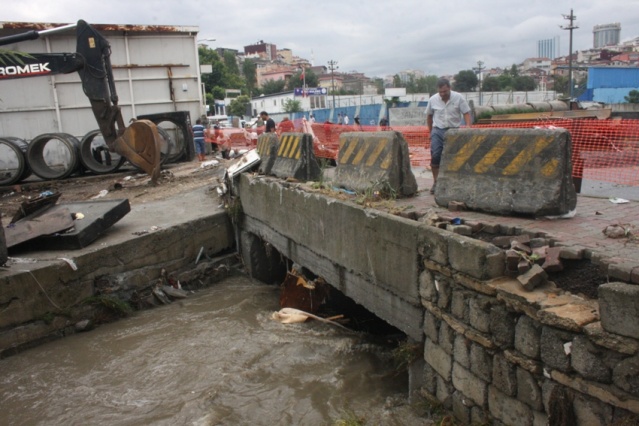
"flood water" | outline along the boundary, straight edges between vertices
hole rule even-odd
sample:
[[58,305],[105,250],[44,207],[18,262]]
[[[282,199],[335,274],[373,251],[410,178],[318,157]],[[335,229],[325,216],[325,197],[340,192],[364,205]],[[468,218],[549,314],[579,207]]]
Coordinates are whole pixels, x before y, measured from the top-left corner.
[[337,420],[360,417],[368,424],[415,425],[429,422],[414,415],[407,402],[407,373],[395,374],[391,360],[391,349],[374,343],[365,336],[315,321],[301,324],[281,324],[271,319],[271,314],[278,309],[278,287],[265,285],[245,277],[233,277],[170,305],[137,313],[132,317],[43,345],[0,361],[0,424],[29,425],[333,425]]

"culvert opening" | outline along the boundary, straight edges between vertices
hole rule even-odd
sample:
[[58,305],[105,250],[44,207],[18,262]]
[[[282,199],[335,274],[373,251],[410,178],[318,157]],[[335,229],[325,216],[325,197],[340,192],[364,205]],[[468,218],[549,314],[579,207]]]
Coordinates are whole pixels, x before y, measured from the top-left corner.
[[340,290],[305,268],[293,263],[287,258],[286,262],[289,266],[286,277],[280,286],[280,307],[299,309],[330,320],[354,331],[365,333],[372,337],[390,344],[397,343],[406,339],[406,335],[400,330],[378,317],[363,306],[344,294]]

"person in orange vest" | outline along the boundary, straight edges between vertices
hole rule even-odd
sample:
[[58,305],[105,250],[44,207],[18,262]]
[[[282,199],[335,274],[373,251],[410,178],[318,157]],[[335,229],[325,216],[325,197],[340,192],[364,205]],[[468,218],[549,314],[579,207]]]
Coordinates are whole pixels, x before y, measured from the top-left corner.
[[294,124],[288,117],[284,117],[277,127],[277,133],[279,137],[283,133],[290,132],[294,132],[295,128]]

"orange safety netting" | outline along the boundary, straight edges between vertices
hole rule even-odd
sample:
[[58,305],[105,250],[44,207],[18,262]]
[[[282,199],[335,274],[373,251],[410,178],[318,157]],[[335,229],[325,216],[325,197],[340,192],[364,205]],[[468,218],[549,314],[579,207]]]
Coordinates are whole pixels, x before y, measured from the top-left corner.
[[[562,119],[543,119],[545,120],[478,125],[472,126],[479,128],[521,128],[554,127],[567,129],[571,133],[572,149],[573,176],[619,184],[639,186],[639,120]],[[373,132],[384,130],[378,126],[364,126],[315,123],[311,125],[315,137],[314,152],[318,158],[337,159],[340,133],[356,131]],[[412,166],[428,167],[430,163],[430,140],[428,128],[424,126],[409,126],[395,127],[391,126],[386,129],[400,132],[409,145],[410,158]],[[231,136],[232,144],[239,147],[255,145],[257,135],[253,134],[253,143],[248,142],[250,138],[241,131]],[[296,131],[303,131],[304,125],[303,120],[294,120]]]

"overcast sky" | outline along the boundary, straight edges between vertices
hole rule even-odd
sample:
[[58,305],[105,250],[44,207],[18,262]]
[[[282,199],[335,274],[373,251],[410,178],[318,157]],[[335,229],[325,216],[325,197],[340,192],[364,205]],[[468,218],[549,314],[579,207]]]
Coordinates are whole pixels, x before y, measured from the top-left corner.
[[592,26],[617,22],[621,23],[621,40],[627,40],[639,36],[639,0],[523,0],[453,0],[445,1],[413,0],[334,0],[312,1],[290,0],[104,0],[24,0],[3,2],[0,21],[73,23],[80,19],[97,24],[132,24],[198,26],[200,39],[213,38],[217,41],[208,43],[211,48],[222,47],[243,50],[243,46],[263,40],[280,48],[289,48],[296,55],[309,59],[316,65],[326,65],[329,60],[338,61],[339,71],[360,71],[370,77],[391,75],[407,69],[421,70],[427,74],[446,75],[473,68],[480,59],[486,68],[507,67],[537,55],[537,40],[560,36],[560,55],[568,55],[570,32],[559,27],[570,23],[561,16],[573,10],[578,28],[573,33],[573,50],[584,50],[593,47]]

